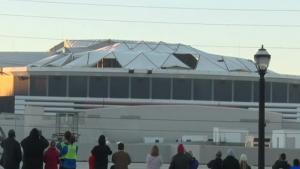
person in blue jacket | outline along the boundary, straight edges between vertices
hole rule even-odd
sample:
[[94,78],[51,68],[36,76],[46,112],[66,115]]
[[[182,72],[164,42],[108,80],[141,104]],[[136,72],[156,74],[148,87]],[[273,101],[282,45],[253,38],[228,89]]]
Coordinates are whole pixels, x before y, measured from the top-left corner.
[[289,169],[300,169],[300,164],[299,159],[294,159],[293,162],[293,166]]

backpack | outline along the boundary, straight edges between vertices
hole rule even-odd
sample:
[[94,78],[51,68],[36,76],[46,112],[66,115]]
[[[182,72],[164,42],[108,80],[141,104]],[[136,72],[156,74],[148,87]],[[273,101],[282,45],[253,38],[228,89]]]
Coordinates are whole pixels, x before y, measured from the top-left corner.
[[199,165],[198,159],[197,161],[194,157],[190,163],[189,169],[197,169]]

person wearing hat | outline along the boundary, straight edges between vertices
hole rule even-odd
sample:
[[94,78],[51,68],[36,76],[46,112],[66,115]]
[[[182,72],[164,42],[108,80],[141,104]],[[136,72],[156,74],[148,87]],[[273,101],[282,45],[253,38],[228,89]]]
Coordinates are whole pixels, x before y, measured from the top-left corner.
[[190,164],[192,160],[191,155],[185,153],[185,149],[183,144],[179,144],[177,148],[177,154],[173,156],[170,164],[169,169],[189,169]]
[[8,133],[8,138],[4,140],[1,144],[1,146],[3,149],[2,160],[1,158],[3,168],[6,169],[19,169],[21,160],[22,160],[22,156],[21,147],[19,142],[15,140],[15,131],[11,129]]
[[222,159],[222,155],[221,151],[218,151],[216,154],[216,158],[210,161],[207,165],[208,168],[213,169],[222,169],[223,160]]

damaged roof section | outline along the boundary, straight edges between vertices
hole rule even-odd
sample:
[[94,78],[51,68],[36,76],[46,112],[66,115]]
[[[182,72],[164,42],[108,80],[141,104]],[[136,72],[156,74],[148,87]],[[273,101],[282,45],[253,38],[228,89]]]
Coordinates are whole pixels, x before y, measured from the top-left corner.
[[51,56],[48,57],[27,66],[38,66],[42,67],[46,66],[53,67],[88,67],[107,68],[140,69],[152,70],[163,69],[185,69],[198,71],[221,72],[248,72],[253,73],[257,72],[254,61],[239,58],[219,55],[207,53],[187,45],[181,44],[176,44],[161,42],[134,41],[120,40],[113,40],[110,39],[106,40],[66,40],[50,49]]

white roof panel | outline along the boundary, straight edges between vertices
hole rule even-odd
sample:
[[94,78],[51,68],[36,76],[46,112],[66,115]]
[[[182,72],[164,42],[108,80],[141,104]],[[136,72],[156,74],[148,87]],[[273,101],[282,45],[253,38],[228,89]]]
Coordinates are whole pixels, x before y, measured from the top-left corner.
[[229,71],[248,71],[250,70],[246,68],[248,67],[245,67],[242,63],[237,60],[237,58],[229,57],[224,57],[224,63],[226,64]]
[[146,44],[147,43],[142,42],[140,43],[135,46],[133,46],[135,47],[131,49],[132,51],[141,52],[150,52],[153,50],[150,48],[151,47]]
[[189,67],[179,60],[173,55],[169,55],[169,56],[163,64],[162,66],[161,64],[161,68],[173,68],[175,67],[186,68],[188,69]]
[[196,69],[196,70],[201,71],[218,71],[216,72],[222,71],[226,71],[226,69],[221,66],[218,65],[206,58],[205,57],[201,57],[201,55],[199,61],[198,59],[198,63]]
[[82,56],[65,65],[64,67],[82,67],[95,66],[97,63],[99,61],[104,57],[109,54],[110,54],[110,52],[102,51],[91,51],[87,52]]
[[237,58],[240,62],[242,64],[246,67],[247,67],[247,69],[253,72],[256,72],[257,70],[255,63],[253,61],[244,59]]
[[72,55],[70,54],[68,54],[64,56],[59,59],[47,64],[46,66],[52,66],[59,67],[64,65],[72,60]]
[[155,52],[162,53],[172,53],[176,50],[174,50],[166,45],[167,44],[159,43],[161,44],[157,44],[159,45],[155,48],[154,49]]
[[130,69],[144,69],[148,70],[157,69],[157,66],[148,59],[147,56],[142,53],[140,54],[129,63],[125,66],[125,68]]
[[137,56],[141,53],[138,52],[128,51],[126,52],[113,52],[117,59],[117,60],[120,64],[120,65],[124,67],[125,66]]
[[168,57],[173,54],[165,53],[149,52],[148,53],[144,53],[153,63],[159,67],[161,67],[168,58]]

